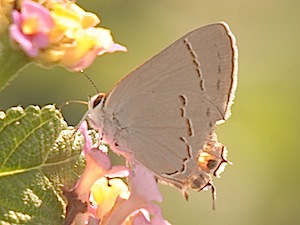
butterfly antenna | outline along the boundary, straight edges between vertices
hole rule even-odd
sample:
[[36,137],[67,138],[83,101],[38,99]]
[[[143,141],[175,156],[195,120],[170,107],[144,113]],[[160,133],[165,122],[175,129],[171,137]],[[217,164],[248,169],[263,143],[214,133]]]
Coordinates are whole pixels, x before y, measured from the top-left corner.
[[99,93],[100,93],[98,89],[92,79],[86,74],[84,70],[80,70],[80,74],[81,72],[89,81],[92,85],[98,94]]
[[73,103],[77,104],[81,104],[85,105],[89,104],[85,101],[75,100],[71,100],[69,101],[63,102],[58,108],[60,112],[62,112],[62,108],[69,105]]

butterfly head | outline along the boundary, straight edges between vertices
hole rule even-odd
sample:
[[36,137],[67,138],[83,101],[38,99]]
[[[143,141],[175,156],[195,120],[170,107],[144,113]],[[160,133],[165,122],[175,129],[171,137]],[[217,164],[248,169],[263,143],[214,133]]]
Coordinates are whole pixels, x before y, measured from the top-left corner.
[[99,128],[100,126],[98,125],[102,124],[100,120],[103,118],[99,115],[101,115],[103,111],[103,107],[105,102],[106,96],[104,93],[100,93],[90,98],[88,104],[88,113],[87,117],[89,121],[94,128]]
[[106,95],[104,93],[100,93],[92,97],[89,101],[89,110],[90,110],[94,109],[100,105],[104,106],[102,105],[104,104]]

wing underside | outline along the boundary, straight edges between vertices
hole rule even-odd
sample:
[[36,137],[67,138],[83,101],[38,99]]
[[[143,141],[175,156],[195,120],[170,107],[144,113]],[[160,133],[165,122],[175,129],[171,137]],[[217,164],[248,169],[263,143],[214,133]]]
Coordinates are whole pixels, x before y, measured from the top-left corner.
[[221,23],[203,27],[191,32],[174,43],[121,80],[109,94],[105,104],[105,109],[113,112],[123,130],[116,135],[115,139],[124,145],[119,147],[131,151],[137,160],[161,178],[164,174],[180,177],[190,175],[195,169],[197,155],[218,121],[226,120],[230,114],[230,106],[234,97],[234,93],[236,86],[236,56],[234,39],[230,32],[225,24]]

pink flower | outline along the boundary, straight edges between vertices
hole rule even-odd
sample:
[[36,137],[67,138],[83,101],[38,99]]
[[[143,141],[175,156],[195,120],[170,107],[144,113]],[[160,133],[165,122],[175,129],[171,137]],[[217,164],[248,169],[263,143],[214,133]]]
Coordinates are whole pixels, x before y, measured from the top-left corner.
[[12,18],[13,22],[10,27],[10,34],[13,39],[17,42],[27,55],[31,57],[35,57],[39,54],[39,50],[44,48],[48,46],[49,40],[47,34],[54,26],[54,23],[48,10],[39,4],[35,2],[29,1],[24,1],[21,7],[21,11],[14,10],[12,14]]
[[[75,221],[76,224],[97,224],[100,220],[102,225],[119,225],[123,224],[132,225],[169,225],[171,224],[162,217],[161,209],[153,201],[162,202],[162,196],[159,191],[155,177],[150,171],[141,165],[135,162],[132,170],[123,166],[112,166],[109,158],[105,151],[98,149],[92,148],[92,140],[88,134],[86,120],[78,127],[85,139],[85,143],[83,147],[83,151],[86,157],[86,167],[80,179],[74,188],[76,199],[68,198],[69,203],[75,202],[76,206],[68,204],[68,208],[76,210],[70,210],[72,214],[67,216],[68,221]],[[120,178],[128,177],[129,187]],[[86,212],[81,211],[85,204],[87,208]],[[78,200],[84,205],[78,208]]]
[[[157,185],[157,183],[153,175],[149,170],[142,166],[136,163],[134,169],[130,174],[129,178],[130,186],[130,195],[128,199],[124,203],[119,206],[109,218],[106,224],[109,225],[118,224],[122,224],[126,219],[131,220],[142,220],[147,221],[149,225],[152,224],[170,224],[162,218],[160,210],[157,206],[153,204],[153,200],[154,201],[162,202],[162,197]],[[144,217],[139,214],[142,211],[149,213],[153,215],[153,219],[163,223],[154,223],[150,221],[150,217],[148,218]],[[139,224],[137,223],[131,223],[134,224]],[[133,219],[130,217],[134,217]]]
[[125,52],[127,51],[126,47],[123,46],[113,42],[112,41],[111,46],[109,49],[100,48],[96,48],[92,51],[87,52],[82,58],[73,65],[71,65],[67,68],[73,71],[79,71],[86,68],[90,66],[96,57],[105,53],[112,53],[117,51],[121,51]]
[[105,53],[112,53],[118,51],[128,51],[125,47],[115,43],[112,38],[110,30],[95,26],[101,22],[95,13],[87,12],[72,1],[54,1],[48,4],[35,2],[35,1],[26,0],[21,2],[21,6],[20,10],[12,10],[12,23],[10,26],[10,36],[33,61],[45,67],[50,67],[56,65],[62,66],[72,71],[79,71],[90,66],[96,57]]
[[75,188],[79,198],[83,201],[88,201],[90,189],[96,180],[104,176],[111,167],[110,159],[106,153],[97,148],[92,148],[92,141],[87,131],[87,124],[85,120],[80,126],[78,130],[83,134],[85,141],[83,148],[83,151],[85,155],[86,161],[86,166],[81,178],[78,182]]
[[112,38],[109,30],[97,27],[97,28],[93,27],[89,27],[89,28],[82,30],[74,32],[72,36],[76,41],[76,46],[70,47],[66,52],[63,59],[59,62],[67,68],[73,71],[79,71],[86,68],[91,65],[91,64],[97,56],[101,55],[105,53],[112,53],[118,51],[126,52],[127,51],[126,47],[120,45],[115,43]]
[[[124,177],[129,175],[128,168],[121,166],[116,166],[112,167],[109,156],[107,155],[105,150],[96,148],[91,148],[93,144],[91,138],[88,133],[86,121],[83,121],[78,129],[83,135],[85,140],[83,148],[83,152],[85,156],[86,160],[86,167],[79,180],[71,192],[72,193],[74,192],[77,199],[83,203],[87,204],[88,211],[83,213],[80,211],[76,211],[78,207],[71,205],[68,207],[76,210],[69,210],[66,220],[75,220],[77,224],[85,224],[86,221],[90,220],[99,219],[95,217],[99,215],[103,216],[103,212],[109,211],[114,204],[115,201],[118,196],[124,189],[120,183],[117,179],[113,181],[108,185],[109,181],[106,177],[110,178],[119,177]],[[99,190],[99,185],[101,193],[106,193],[106,196],[100,202],[101,205],[96,208],[92,205],[90,205],[90,195],[92,189],[97,191],[97,187]],[[95,194],[93,197],[99,200],[99,195]],[[68,199],[69,203],[74,199]]]

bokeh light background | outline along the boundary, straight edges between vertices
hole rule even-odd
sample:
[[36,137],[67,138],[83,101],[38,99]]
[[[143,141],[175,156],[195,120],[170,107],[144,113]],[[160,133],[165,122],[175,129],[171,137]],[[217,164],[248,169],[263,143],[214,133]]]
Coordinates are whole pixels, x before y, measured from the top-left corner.
[[[191,191],[190,199],[187,203],[178,191],[171,187],[160,185],[164,195],[163,212],[165,218],[175,225],[197,225],[206,224],[243,225],[270,224],[275,225],[300,224],[300,139],[299,135],[300,119],[299,110],[300,68],[300,1],[296,0],[259,1],[233,0],[159,0],[144,1],[124,0],[82,0],[78,3],[88,11],[96,12],[102,20],[102,25],[112,30],[115,41],[127,46],[129,53],[117,53],[101,57],[86,71],[101,92],[108,92],[117,81],[137,66],[189,31],[200,26],[219,21],[227,21],[236,37],[239,50],[239,80],[235,103],[232,108],[232,117],[224,124],[220,125],[217,129],[219,140],[229,148],[229,159],[233,162],[233,166],[228,166],[220,179],[214,179],[217,190],[217,210],[212,212],[210,191],[198,193]],[[71,99],[86,100],[89,95],[93,95],[97,92],[83,75],[68,72],[61,68],[46,70],[30,64],[0,95],[0,105],[1,111],[16,105],[28,106],[30,104],[44,105],[50,103],[60,104]],[[70,124],[76,124],[87,108],[82,105],[71,105],[63,109],[64,114]]]

